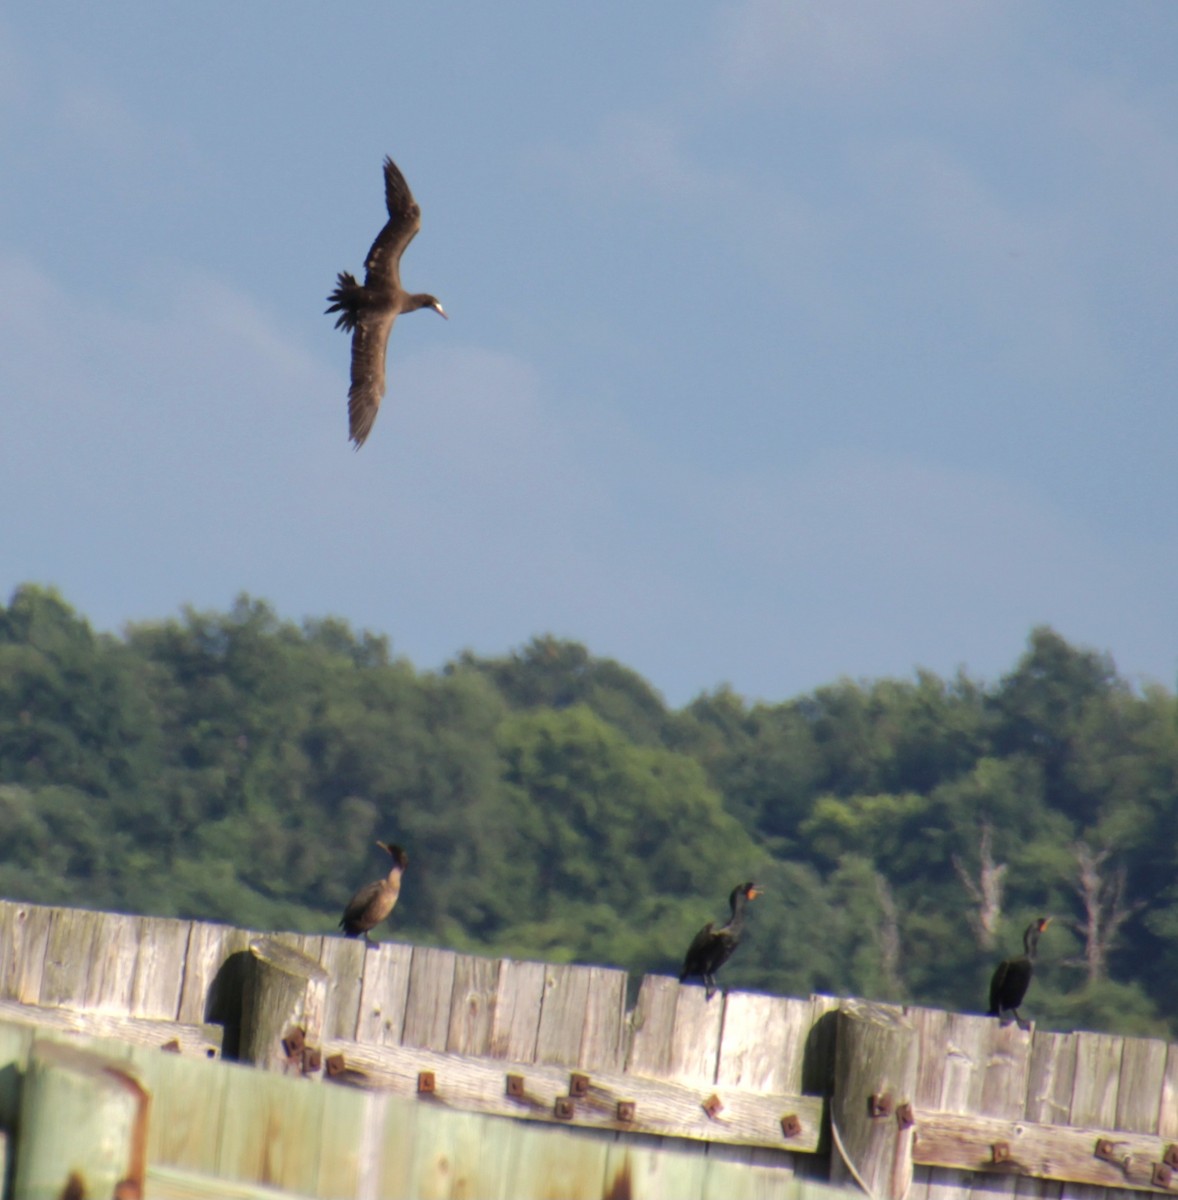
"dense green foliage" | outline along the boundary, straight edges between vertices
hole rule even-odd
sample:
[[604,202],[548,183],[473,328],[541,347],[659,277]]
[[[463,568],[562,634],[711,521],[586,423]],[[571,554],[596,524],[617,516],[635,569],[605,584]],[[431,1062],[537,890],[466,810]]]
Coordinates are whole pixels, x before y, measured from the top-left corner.
[[495,953],[611,963],[635,970],[676,970],[690,937],[705,920],[724,917],[729,888],[754,877],[767,893],[750,910],[746,942],[722,975],[727,983],[803,995],[815,989],[980,1010],[992,964],[1017,949],[1030,917],[1053,913],[1028,1009],[1046,1024],[1163,1032],[1178,1029],[1178,699],[1164,688],[1130,689],[1107,659],[1037,628],[1015,670],[993,685],[920,673],[911,681],[838,682],[782,704],[750,704],[723,688],[673,712],[640,676],[575,644],[542,637],[506,659],[459,658],[440,673],[422,673],[391,655],[388,641],[330,619],[295,625],[245,597],[228,614],[185,612],[182,619],[134,626],[121,638],[99,635],[53,591],[26,585],[0,611],[0,894],[20,899],[219,919],[255,927],[330,931],[353,888],[384,870],[374,839],[402,842],[412,857],[393,927],[397,937]]

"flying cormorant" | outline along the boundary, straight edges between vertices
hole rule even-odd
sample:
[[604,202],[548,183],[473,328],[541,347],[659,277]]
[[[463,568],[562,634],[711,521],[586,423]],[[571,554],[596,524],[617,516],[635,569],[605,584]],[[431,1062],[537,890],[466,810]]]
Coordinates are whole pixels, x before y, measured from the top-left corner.
[[998,1017],[1003,1024],[1009,1024],[1010,1017],[1003,1014],[1012,1014],[1021,1029],[1029,1029],[1029,1023],[1023,1020],[1018,1010],[1026,994],[1032,976],[1039,938],[1051,921],[1051,917],[1040,917],[1029,925],[1024,934],[1024,954],[1001,962],[995,969],[990,986],[990,1005],[988,1015]]
[[447,317],[438,298],[426,293],[408,293],[401,287],[399,267],[402,254],[420,228],[421,211],[400,171],[387,155],[384,164],[386,202],[389,218],[367,254],[363,287],[349,272],[340,272],[336,289],[330,294],[327,313],[340,312],[335,325],[352,333],[351,384],[349,391],[349,417],[350,437],[358,450],[370,433],[386,388],[386,347],[394,321],[399,314],[429,307]]
[[360,888],[352,897],[345,909],[339,923],[346,936],[353,937],[362,935],[369,945],[375,945],[368,936],[369,931],[387,918],[395,906],[399,896],[402,875],[408,861],[408,855],[399,845],[377,841],[376,845],[387,852],[393,858],[393,866],[386,878],[372,882]]
[[732,917],[717,929],[711,921],[698,932],[688,949],[680,976],[680,983],[692,976],[701,977],[706,987],[706,998],[710,1000],[717,987],[715,973],[731,956],[741,939],[746,902],[756,898],[761,892],[751,880],[733,889],[729,899]]

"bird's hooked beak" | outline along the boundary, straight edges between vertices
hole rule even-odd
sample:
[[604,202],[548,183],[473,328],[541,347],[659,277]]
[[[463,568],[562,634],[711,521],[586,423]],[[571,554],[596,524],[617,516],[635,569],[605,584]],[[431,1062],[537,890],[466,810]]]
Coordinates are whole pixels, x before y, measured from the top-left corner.
[[754,886],[755,887],[750,888],[747,897],[750,901],[757,898],[764,892],[762,888]]
[[436,302],[430,306],[444,318],[448,319],[448,315],[444,310],[440,302]]

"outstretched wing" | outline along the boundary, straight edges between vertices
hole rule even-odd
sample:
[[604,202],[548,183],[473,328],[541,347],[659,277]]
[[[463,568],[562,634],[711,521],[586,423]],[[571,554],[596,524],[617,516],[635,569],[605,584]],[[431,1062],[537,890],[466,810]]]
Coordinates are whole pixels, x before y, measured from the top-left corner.
[[358,449],[369,435],[386,389],[386,347],[396,314],[392,309],[377,310],[369,309],[358,314],[353,334],[351,368],[351,385],[349,389],[349,422],[350,438]]
[[382,289],[400,288],[399,264],[402,254],[420,228],[421,211],[400,171],[387,155],[384,164],[386,199],[389,219],[369,250],[366,260],[366,286]]

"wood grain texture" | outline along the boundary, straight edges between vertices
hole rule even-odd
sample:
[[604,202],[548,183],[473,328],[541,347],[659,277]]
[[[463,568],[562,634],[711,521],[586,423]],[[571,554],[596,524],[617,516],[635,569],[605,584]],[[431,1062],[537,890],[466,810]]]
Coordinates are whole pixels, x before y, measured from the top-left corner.
[[456,960],[446,1048],[453,1053],[487,1055],[490,1051],[500,968],[500,961],[477,956],[459,955]]
[[589,991],[586,1003],[585,1022],[582,1032],[579,1066],[618,1073],[624,1070],[629,1029],[626,1009],[627,973],[621,970],[598,966],[587,967],[589,975]]
[[574,965],[556,965],[545,968],[543,995],[534,1058],[537,1062],[576,1066],[580,1064],[582,1039],[585,1026],[589,991],[592,980],[591,968]]
[[223,1031],[221,1027],[213,1024],[197,1026],[69,1009],[46,1008],[4,1000],[0,1002],[0,1023],[25,1028],[35,1033],[109,1039],[128,1044],[146,1046],[156,1049],[174,1042],[183,1056],[200,1058],[218,1058],[220,1054]]
[[177,1021],[179,1017],[192,921],[157,918],[135,918],[135,925],[137,946],[130,1000],[129,1015],[159,1020]]
[[356,1035],[357,1040],[375,1045],[400,1045],[404,1026],[413,949],[408,944],[385,942],[375,949],[366,949],[363,965],[363,974]]
[[323,937],[318,960],[328,975],[327,1002],[324,1024],[324,1036],[351,1038],[357,1037],[366,951],[363,941],[338,937]]
[[[1139,1190],[1155,1190],[1149,1180],[1152,1167],[1164,1151],[1164,1142],[1156,1136],[1123,1133],[1097,1127],[1058,1126],[961,1114],[918,1110],[913,1154],[916,1162],[949,1166],[998,1175],[1032,1175],[1044,1178],[1071,1181],[1075,1184]],[[1119,1161],[1110,1163],[1096,1157],[1093,1150],[1101,1137],[1114,1141]],[[1010,1148],[1010,1162],[993,1165],[994,1143],[1006,1143]]]
[[[758,1093],[745,1089],[712,1084],[705,1087],[599,1072],[591,1073],[588,1095],[576,1101],[573,1120],[562,1122],[555,1113],[555,1101],[570,1094],[570,1070],[564,1067],[532,1063],[511,1063],[407,1048],[377,1047],[329,1040],[323,1048],[328,1055],[340,1054],[365,1087],[382,1089],[396,1096],[417,1096],[419,1072],[432,1071],[436,1090],[419,1101],[424,1105],[546,1122],[690,1139],[813,1150],[817,1146],[823,1109],[821,1098]],[[779,1123],[783,1113],[797,1112],[803,1126],[799,1136],[787,1139]],[[506,1076],[514,1073],[524,1078],[524,1094],[519,1098],[507,1095]],[[617,1104],[620,1099],[636,1104],[635,1121],[618,1121]],[[710,1119],[702,1106],[713,1093],[719,1097],[723,1110]]]
[[545,985],[546,966],[542,963],[505,959],[500,962],[490,1048],[491,1057],[529,1063],[535,1056]]
[[429,947],[414,947],[411,960],[404,1023],[401,1040],[404,1046],[444,1051],[447,1039],[457,956],[451,951]]

